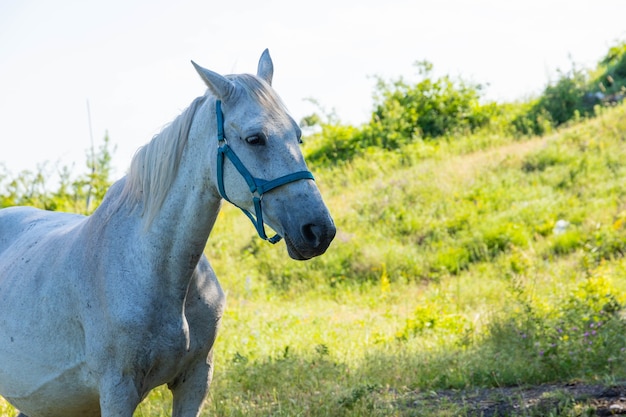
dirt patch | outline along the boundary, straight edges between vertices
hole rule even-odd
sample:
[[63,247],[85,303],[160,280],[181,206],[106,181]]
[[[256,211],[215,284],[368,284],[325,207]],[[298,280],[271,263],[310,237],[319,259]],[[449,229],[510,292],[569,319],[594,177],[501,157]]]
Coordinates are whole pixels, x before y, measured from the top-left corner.
[[398,401],[400,408],[408,412],[407,415],[413,415],[410,410],[428,410],[428,415],[480,417],[529,416],[603,416],[626,415],[626,383],[610,385],[575,383],[571,384],[552,384],[525,388],[515,387],[468,390],[450,390],[426,393],[422,392],[415,392],[403,396]]

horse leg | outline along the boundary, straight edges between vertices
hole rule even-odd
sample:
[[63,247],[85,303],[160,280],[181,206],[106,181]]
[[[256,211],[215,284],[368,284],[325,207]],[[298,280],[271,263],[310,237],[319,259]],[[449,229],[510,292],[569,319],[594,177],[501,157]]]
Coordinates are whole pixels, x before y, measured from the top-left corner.
[[100,385],[100,401],[101,417],[132,417],[135,410],[141,401],[137,388],[131,378],[125,378],[120,375],[109,375],[102,378]]
[[188,368],[179,375],[173,383],[168,385],[173,395],[173,408],[172,417],[199,417],[202,406],[208,394],[213,372],[213,349],[211,349],[206,358],[200,357],[193,361]]

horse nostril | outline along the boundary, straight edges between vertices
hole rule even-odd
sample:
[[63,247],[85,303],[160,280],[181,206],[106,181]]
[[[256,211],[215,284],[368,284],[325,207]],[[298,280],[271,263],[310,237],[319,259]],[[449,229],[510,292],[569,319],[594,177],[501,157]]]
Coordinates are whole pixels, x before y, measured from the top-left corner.
[[314,224],[310,223],[302,226],[301,231],[302,236],[304,239],[310,246],[315,247],[319,246],[320,242],[321,231],[320,227]]

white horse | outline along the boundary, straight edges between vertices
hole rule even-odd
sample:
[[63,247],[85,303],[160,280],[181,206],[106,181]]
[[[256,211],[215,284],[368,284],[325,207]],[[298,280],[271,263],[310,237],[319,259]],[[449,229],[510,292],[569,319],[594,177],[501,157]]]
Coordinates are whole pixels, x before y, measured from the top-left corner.
[[207,93],[193,102],[180,116],[136,153],[126,177],[113,184],[100,207],[90,217],[19,207],[0,210],[0,394],[28,417],[71,416],[131,417],[141,400],[154,388],[166,383],[173,394],[173,417],[198,416],[212,378],[212,348],[224,306],[224,295],[203,252],[223,198],[241,208],[252,219],[261,237],[265,238],[265,222],[278,233],[273,242],[284,236],[289,256],[301,261],[324,253],[335,234],[335,226],[299,150],[300,131],[271,87],[273,65],[267,49],[260,58],[257,76],[245,74],[223,76],[193,64],[208,87]]

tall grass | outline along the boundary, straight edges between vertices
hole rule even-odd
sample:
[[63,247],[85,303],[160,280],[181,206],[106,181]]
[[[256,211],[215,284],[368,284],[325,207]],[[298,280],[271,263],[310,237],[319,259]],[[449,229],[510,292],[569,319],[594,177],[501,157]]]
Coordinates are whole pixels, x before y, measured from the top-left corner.
[[[570,127],[547,137],[524,141],[498,136],[474,136],[442,143],[414,143],[394,152],[372,151],[343,165],[313,170],[338,226],[338,236],[325,255],[304,264],[287,259],[283,243],[273,246],[259,240],[237,210],[225,206],[206,250],[228,295],[228,304],[216,345],[216,372],[205,416],[317,416],[464,415],[459,403],[434,410],[419,409],[409,400],[416,392],[534,384],[578,380],[612,382],[626,379],[626,324],[622,316],[626,295],[626,106],[605,111],[598,118]],[[135,416],[168,416],[171,396],[163,387],[143,402]],[[0,414],[10,415],[12,409],[0,402]]]
[[345,164],[315,173],[338,224],[338,236],[326,255],[305,264],[284,259],[284,249],[258,243],[250,228],[248,241],[230,240],[230,230],[239,228],[235,235],[245,235],[244,227],[226,212],[206,251],[211,258],[218,251],[216,266],[229,293],[230,302],[217,345],[217,372],[208,414],[221,415],[412,415],[416,412],[402,403],[403,395],[416,391],[533,384],[574,380],[613,381],[626,379],[626,328],[620,312],[625,299],[626,201],[624,188],[626,172],[626,108],[620,107],[584,124],[576,125],[548,137],[524,141],[502,138],[480,138],[478,147],[471,144],[476,137],[461,139],[458,143],[414,144],[398,152],[374,152]]

